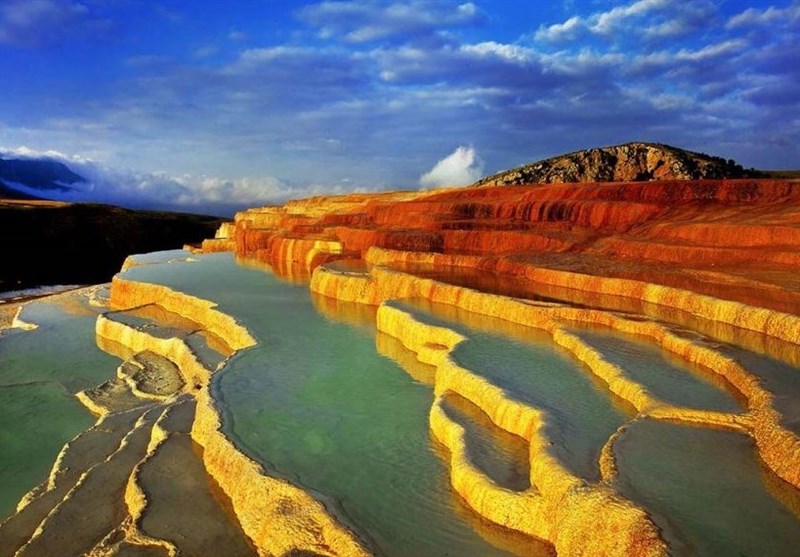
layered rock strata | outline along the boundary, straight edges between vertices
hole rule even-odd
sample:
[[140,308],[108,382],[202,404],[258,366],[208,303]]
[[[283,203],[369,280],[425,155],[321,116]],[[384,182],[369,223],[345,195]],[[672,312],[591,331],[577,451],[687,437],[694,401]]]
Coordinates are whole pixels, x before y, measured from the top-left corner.
[[797,183],[772,180],[709,180],[699,181],[604,184],[564,184],[424,192],[348,196],[302,200],[279,207],[260,208],[237,214],[234,225],[238,257],[264,262],[277,269],[302,268],[308,275],[318,264],[344,258],[370,259],[369,263],[394,266],[422,265],[421,271],[437,273],[447,270],[478,283],[475,273],[494,276],[512,285],[513,295],[551,295],[590,304],[609,302],[611,309],[656,313],[656,317],[695,328],[697,319],[713,323],[704,333],[730,325],[732,333],[718,332],[725,337],[756,331],[755,336],[778,341],[774,352],[796,352],[779,345],[797,339],[796,325],[785,326],[779,314],[800,315],[800,288],[795,271],[800,262],[800,188]]

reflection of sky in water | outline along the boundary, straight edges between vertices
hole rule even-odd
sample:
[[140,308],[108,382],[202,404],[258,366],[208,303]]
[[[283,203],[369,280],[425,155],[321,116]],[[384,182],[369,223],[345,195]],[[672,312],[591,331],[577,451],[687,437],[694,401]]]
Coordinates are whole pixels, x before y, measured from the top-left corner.
[[83,303],[76,303],[63,307],[58,304],[39,301],[28,304],[23,310],[22,318],[27,322],[38,324],[38,328],[28,331],[12,329],[0,336],[0,518],[12,513],[20,497],[46,478],[62,445],[94,423],[94,418],[73,395],[77,391],[94,386],[113,376],[119,360],[101,351],[95,344],[95,327],[96,313]]
[[618,456],[620,479],[618,483],[621,492],[650,511],[658,524],[677,537],[676,543],[685,544],[677,553],[711,557],[723,555],[772,556],[795,555],[800,544],[800,524],[795,516],[768,492],[761,476],[770,474],[760,469],[752,441],[744,435],[707,428],[690,427],[661,421],[644,420],[634,423],[615,445],[615,452]]
[[235,266],[228,254],[204,256],[186,273],[173,273],[159,265],[132,268],[125,274],[133,279],[161,282],[182,291],[217,301],[220,309],[236,317],[249,328],[260,344],[237,355],[216,381],[226,408],[226,426],[232,436],[251,454],[279,474],[330,497],[360,533],[367,532],[383,555],[481,555],[506,554],[481,538],[453,503],[447,466],[431,444],[427,417],[434,397],[431,388],[416,381],[395,362],[377,354],[373,329],[359,324],[371,320],[355,306],[349,306],[341,323],[336,308],[325,304],[327,314],[316,309],[306,286],[294,286],[263,272]]
[[[231,254],[192,256],[193,262],[175,263],[189,254],[180,250],[136,257],[142,265],[126,270],[124,277],[158,284],[213,301],[249,328],[260,344],[235,356],[216,381],[230,436],[274,472],[315,491],[385,555],[504,555],[502,548],[533,555],[544,549],[534,543],[521,550],[504,535],[488,529],[464,509],[449,484],[446,453],[431,438],[428,425],[433,370],[412,361],[414,357],[385,338],[375,337],[373,307],[342,303],[310,295],[306,285],[290,283],[267,272],[235,265]],[[614,446],[620,457],[620,489],[651,512],[680,548],[707,554],[779,554],[798,545],[798,522],[765,488],[750,440],[738,434],[661,423],[637,422]],[[9,331],[0,340],[0,516],[9,513],[20,496],[44,478],[62,444],[94,421],[70,394],[110,378],[119,361],[95,348],[93,312],[67,312],[52,304],[34,303],[26,311],[27,320],[42,325],[32,332]],[[452,355],[459,363],[508,390],[511,397],[545,410],[554,455],[578,475],[596,480],[598,452],[609,437],[633,413],[545,335],[499,320],[488,319],[439,304],[416,301],[404,306],[424,321],[449,326],[470,337]],[[664,357],[660,350],[629,337],[583,330],[576,332],[663,400],[692,407],[739,411],[733,399],[708,378]],[[450,417],[466,427],[468,452],[476,465],[501,484],[513,489],[526,488],[525,445],[495,429],[480,411],[451,397],[445,407]],[[778,408],[797,408],[797,370],[739,349],[726,349],[763,378],[766,387],[780,392]],[[174,320],[167,325],[187,332],[193,326]],[[129,320],[159,319],[143,310]],[[339,263],[339,271],[362,272],[362,268]],[[198,348],[213,343],[197,338]]]
[[635,337],[597,328],[590,330],[577,330],[573,331],[581,340],[602,354],[605,360],[618,366],[626,376],[645,386],[649,392],[664,402],[678,406],[738,413],[744,411],[732,396],[733,387],[714,373],[678,360],[646,340]]
[[506,390],[511,398],[543,410],[546,414],[546,433],[553,442],[552,452],[567,468],[577,475],[592,481],[599,480],[598,458],[601,450],[608,438],[633,415],[615,406],[609,392],[595,381],[567,355],[556,350],[547,336],[528,328],[500,320],[457,311],[451,306],[419,300],[410,304],[398,304],[402,309],[411,310],[416,318],[424,322],[457,330],[468,339],[457,347],[453,354],[456,363],[488,379],[494,384]]

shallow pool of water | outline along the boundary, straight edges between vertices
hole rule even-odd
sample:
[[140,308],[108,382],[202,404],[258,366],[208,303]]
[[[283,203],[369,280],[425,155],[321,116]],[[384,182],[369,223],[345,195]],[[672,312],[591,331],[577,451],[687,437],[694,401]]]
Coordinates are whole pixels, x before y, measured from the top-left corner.
[[246,451],[278,474],[323,495],[332,507],[381,553],[387,555],[491,555],[507,553],[480,536],[454,503],[446,463],[429,435],[428,414],[434,397],[430,387],[412,379],[397,363],[376,353],[374,331],[345,312],[342,322],[335,317],[338,306],[327,307],[327,316],[316,310],[307,287],[288,284],[260,271],[236,267],[228,254],[202,256],[187,274],[155,265],[133,268],[125,274],[131,278],[168,284],[182,291],[217,301],[221,310],[231,314],[247,326],[260,344],[235,356],[214,385],[225,409],[225,429]]
[[150,335],[159,338],[182,338],[203,363],[210,369],[214,369],[234,352],[223,339],[211,332],[204,330],[200,324],[172,312],[166,310],[155,304],[150,304],[141,307],[128,310],[111,312],[107,314],[108,319],[122,323],[134,328],[145,331]]
[[726,555],[749,556],[795,556],[800,545],[800,521],[767,489],[763,475],[770,475],[759,464],[752,441],[747,436],[727,431],[690,427],[667,422],[641,420],[631,425],[615,444],[614,452],[617,457],[620,476],[618,485],[622,493],[648,510],[660,526],[673,536],[674,553],[678,555],[715,556]]
[[764,387],[774,395],[773,404],[782,416],[781,423],[800,437],[800,368],[767,356],[742,348],[729,345],[721,345],[717,349],[724,354],[731,356],[739,362],[751,373],[756,376]]
[[734,397],[735,389],[724,379],[712,372],[690,364],[670,355],[651,343],[636,337],[598,328],[576,330],[573,332],[587,344],[600,352],[605,360],[620,367],[625,375],[647,388],[652,394],[665,402],[678,406],[735,413],[742,412],[742,408]]
[[569,470],[588,480],[599,480],[599,454],[611,435],[635,414],[635,410],[619,400],[574,359],[554,346],[548,334],[505,321],[469,313],[452,306],[421,300],[400,303],[402,308],[414,310],[415,317],[431,324],[447,327],[459,332],[468,339],[457,347],[453,353],[454,360],[465,368],[485,377],[508,392],[510,397],[544,411],[547,417],[546,435],[553,443],[552,452]]
[[78,303],[67,306],[38,300],[27,305],[22,315],[26,322],[38,324],[38,328],[28,331],[16,329],[6,331],[0,338],[0,519],[12,513],[19,498],[46,478],[62,445],[90,426],[95,420],[73,395],[78,391],[99,384],[113,375],[120,361],[102,351],[95,345],[95,322],[97,313],[86,304]]
[[443,400],[442,407],[448,418],[464,428],[466,445],[467,457],[479,470],[497,484],[512,491],[524,491],[531,487],[530,478],[529,443],[524,440],[497,427],[482,410],[458,395],[446,394]]
[[[165,285],[212,302],[247,326],[259,344],[235,355],[211,386],[220,400],[225,431],[246,452],[274,473],[310,490],[381,555],[545,555],[549,546],[515,536],[480,519],[454,494],[449,482],[449,455],[429,433],[428,417],[433,398],[434,369],[421,363],[395,339],[375,333],[375,307],[343,303],[310,294],[306,284],[292,284],[265,271],[237,266],[231,254],[192,255],[193,262],[174,261],[189,254],[181,251],[139,257],[145,264],[125,271],[126,278]],[[760,466],[749,437],[728,432],[639,419],[616,441],[620,492],[651,512],[679,555],[785,555],[800,547],[800,522],[789,509],[798,507],[798,491],[788,488]],[[120,361],[97,348],[94,330],[96,309],[36,302],[27,307],[22,317],[41,326],[34,331],[8,331],[0,339],[0,517],[10,513],[20,496],[45,478],[62,444],[91,425],[94,419],[71,394],[111,378]],[[469,338],[452,354],[458,363],[506,389],[511,397],[545,411],[554,455],[571,470],[590,481],[598,480],[598,454],[609,437],[636,414],[568,353],[555,346],[547,333],[418,299],[399,303],[423,321],[455,329]],[[657,348],[620,335],[580,331],[587,340],[663,400],[692,407],[739,411],[732,397],[708,376],[665,357]],[[497,429],[478,408],[456,397],[446,396],[444,410],[466,429],[468,457],[490,478],[512,491],[528,488],[526,443]],[[797,428],[798,370],[746,351],[726,347],[773,391],[790,427]],[[204,350],[216,351],[217,339],[192,333],[196,324],[154,308],[119,315],[129,323],[157,331],[169,326]]]
[[[743,329],[721,322],[699,317],[695,314],[666,305],[655,304],[636,298],[592,292],[548,284],[532,282],[515,277],[467,267],[445,266],[434,269],[430,264],[398,263],[388,265],[398,270],[450,284],[472,288],[497,294],[543,301],[561,302],[577,307],[587,307],[647,316],[683,328],[698,331],[711,338],[747,348],[800,368],[800,351],[796,345],[747,329]],[[792,310],[779,304],[776,309],[786,312]]]
[[135,265],[144,265],[165,263],[174,262],[185,262],[193,260],[193,254],[186,250],[180,249],[174,249],[141,254],[136,254],[130,255],[128,259]]

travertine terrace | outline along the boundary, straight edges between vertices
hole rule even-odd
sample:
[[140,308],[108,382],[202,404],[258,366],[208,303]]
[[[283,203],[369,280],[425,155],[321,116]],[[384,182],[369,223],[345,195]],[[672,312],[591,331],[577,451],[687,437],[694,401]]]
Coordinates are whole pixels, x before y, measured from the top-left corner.
[[[434,392],[426,426],[445,451],[451,490],[483,524],[537,543],[545,553],[563,555],[665,555],[680,551],[672,534],[642,502],[628,496],[623,483],[626,436],[642,424],[685,424],[697,429],[732,433],[751,444],[761,466],[765,489],[800,518],[800,425],[784,393],[775,391],[749,360],[737,357],[738,348],[796,368],[800,363],[800,183],[749,179],[491,187],[319,197],[241,212],[194,252],[234,251],[239,262],[267,268],[278,277],[308,286],[322,311],[336,315],[338,303],[370,311],[349,310],[378,330],[377,348]],[[324,496],[274,475],[229,437],[215,376],[226,373],[231,357],[265,341],[213,301],[161,284],[138,281],[123,272],[112,281],[109,304],[95,321],[98,346],[123,360],[116,377],[77,395],[100,421],[64,447],[48,480],[21,500],[16,514],[0,526],[0,547],[23,556],[51,551],[58,538],[90,554],[202,554],[204,547],[172,532],[191,527],[166,511],[163,501],[180,499],[159,478],[195,442],[195,464],[213,479],[215,496],[205,498],[210,513],[222,504],[233,526],[220,534],[237,553],[359,555],[373,553],[370,540],[324,503]],[[592,474],[582,474],[562,459],[551,410],[525,400],[458,356],[472,334],[451,321],[431,319],[425,303],[535,332],[594,382],[601,396],[624,408],[625,421],[599,444]],[[627,336],[705,375],[729,392],[733,406],[682,404],[628,371],[590,340],[594,330]],[[512,435],[524,448],[526,479],[518,490],[497,483],[472,459],[468,431],[449,405],[454,398],[476,410],[488,426]],[[100,492],[114,516],[97,509],[80,532],[68,535],[71,513]],[[147,258],[130,258],[124,269],[148,263]]]
[[[282,207],[257,208],[237,214],[234,228],[225,224],[218,238],[203,243],[204,250],[235,248],[238,255],[280,265],[305,266],[308,273],[321,263],[344,258],[368,259],[370,247],[391,250],[385,261],[429,264],[438,269],[450,268],[475,269],[521,279],[513,286],[524,289],[527,282],[624,297],[657,305],[660,297],[672,296],[666,304],[673,307],[675,294],[646,292],[647,283],[797,315],[800,311],[800,289],[795,271],[800,264],[800,186],[793,182],[769,180],[706,180],[693,181],[569,184],[505,187],[492,187],[315,198],[291,202]],[[704,316],[718,322],[717,315]]]
[[[272,555],[281,554],[362,555],[367,553],[351,532],[339,525],[317,500],[300,488],[265,473],[263,467],[243,454],[221,431],[219,407],[208,391],[212,376],[224,367],[230,356],[256,343],[247,330],[230,316],[215,309],[215,304],[156,284],[137,282],[118,276],[112,282],[109,301],[102,302],[95,328],[98,348],[123,360],[114,377],[96,387],[77,392],[77,397],[98,419],[96,424],[67,443],[57,457],[48,478],[20,499],[15,513],[0,524],[0,555]],[[14,326],[35,331],[37,323],[25,321],[23,306]],[[131,258],[124,267],[143,264]]]
[[[793,182],[769,180],[702,180],[491,187],[307,199],[238,213],[234,225],[203,245],[206,250],[234,248],[240,258],[265,262],[284,275],[309,278],[311,290],[330,298],[379,306],[377,328],[398,339],[422,361],[435,367],[436,402],[430,411],[431,432],[452,451],[452,486],[472,508],[490,521],[552,543],[559,554],[663,554],[668,548],[645,512],[610,489],[616,472],[613,436],[601,455],[602,482],[592,484],[573,476],[550,457],[539,411],[508,399],[502,390],[454,363],[448,355],[461,341],[457,333],[423,324],[391,301],[422,298],[541,329],[591,371],[611,392],[634,406],[642,417],[742,431],[754,439],[761,459],[790,491],[800,487],[800,439],[772,404],[774,396],[742,363],[685,332],[692,329],[713,340],[735,343],[797,365],[800,334],[800,186]],[[677,357],[709,370],[731,384],[744,402],[743,414],[684,408],[663,402],[571,332],[575,327],[592,324],[642,337]],[[493,484],[470,465],[459,428],[439,407],[442,395],[456,393],[478,406],[497,426],[530,441],[532,491],[513,495]],[[585,308],[527,300],[540,297],[576,302]],[[629,318],[619,311],[648,316]]]

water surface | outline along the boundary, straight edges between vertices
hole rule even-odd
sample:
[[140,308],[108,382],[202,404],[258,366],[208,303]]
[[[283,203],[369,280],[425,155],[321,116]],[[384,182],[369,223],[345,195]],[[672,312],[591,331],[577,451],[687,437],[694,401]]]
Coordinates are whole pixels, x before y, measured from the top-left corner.
[[446,461],[441,458],[429,435],[428,414],[434,397],[430,387],[414,380],[397,363],[377,354],[372,327],[337,320],[334,314],[322,315],[313,304],[307,286],[295,286],[260,271],[235,266],[229,254],[202,255],[186,274],[158,264],[132,268],[125,275],[137,280],[154,281],[219,303],[219,309],[236,317],[254,334],[260,344],[235,356],[213,386],[225,409],[225,430],[250,454],[278,474],[322,495],[330,505],[383,555],[503,555],[508,553],[480,537],[453,502]]
[[800,368],[759,353],[730,345],[721,345],[715,348],[723,353],[732,357],[742,364],[749,372],[756,376],[764,387],[773,394],[773,405],[782,416],[781,423],[800,437]]
[[448,418],[464,428],[467,456],[474,465],[497,484],[512,491],[524,491],[531,487],[530,480],[529,443],[523,439],[497,427],[482,410],[462,397],[452,394],[446,394],[443,400],[442,407]]
[[38,328],[28,331],[17,329],[7,330],[0,337],[0,518],[11,515],[19,498],[46,478],[62,445],[93,424],[95,420],[73,395],[80,390],[94,386],[113,376],[120,361],[102,351],[95,345],[95,322],[97,313],[87,305],[79,303],[66,306],[44,301],[34,301],[24,307],[22,317],[26,322],[38,324]]
[[544,411],[547,419],[546,434],[553,443],[552,452],[569,470],[588,480],[599,480],[599,454],[610,436],[635,414],[635,410],[618,399],[571,356],[555,347],[549,335],[520,325],[463,311],[456,307],[422,300],[412,300],[397,304],[402,308],[412,311],[416,318],[428,323],[453,329],[469,339],[455,349],[452,356],[458,364],[484,377],[507,391],[509,397]]
[[675,554],[713,557],[727,555],[760,557],[796,555],[800,544],[800,522],[780,501],[772,496],[762,480],[762,474],[769,474],[760,467],[751,438],[728,431],[690,427],[662,421],[642,420],[632,424],[615,445],[620,477],[618,484],[622,493],[648,510],[659,525],[672,535]]
[[726,380],[713,372],[690,364],[670,355],[647,340],[598,327],[582,329],[573,331],[581,340],[602,354],[604,359],[620,367],[625,375],[647,388],[653,395],[670,404],[692,408],[737,413],[743,411],[733,394],[737,392]]

